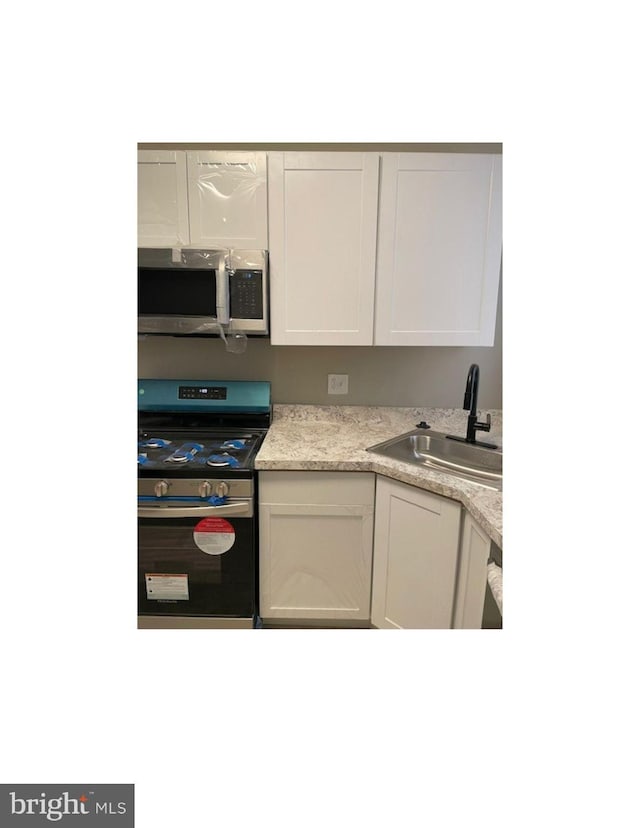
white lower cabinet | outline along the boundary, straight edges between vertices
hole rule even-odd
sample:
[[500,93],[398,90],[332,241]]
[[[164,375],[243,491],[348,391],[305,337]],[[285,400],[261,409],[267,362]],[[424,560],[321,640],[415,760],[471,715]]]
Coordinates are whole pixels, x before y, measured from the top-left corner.
[[465,511],[463,521],[459,569],[454,620],[454,629],[480,629],[482,624],[485,596],[487,585],[487,565],[490,554],[491,541],[470,514]]
[[429,629],[447,629],[452,627],[455,595],[462,506],[457,502],[405,484],[378,477],[377,484],[371,622],[377,628]]
[[265,620],[318,622],[349,621],[368,627],[370,609],[375,489],[375,474],[358,472],[264,471],[259,473],[259,528],[260,532],[259,581],[260,616]]
[[377,628],[416,629],[481,629],[491,540],[459,502],[375,474],[358,472],[264,471],[259,473],[259,590],[260,614],[265,621],[341,626],[373,626]]

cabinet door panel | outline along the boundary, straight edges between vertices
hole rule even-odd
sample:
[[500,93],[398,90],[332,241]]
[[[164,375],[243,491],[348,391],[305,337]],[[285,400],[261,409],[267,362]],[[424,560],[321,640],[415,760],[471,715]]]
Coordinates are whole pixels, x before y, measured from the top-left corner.
[[478,629],[482,627],[485,593],[487,585],[487,567],[491,544],[490,540],[469,513],[464,513],[460,560],[460,566],[457,589],[454,622],[454,628],[463,629]]
[[379,628],[427,629],[446,629],[451,627],[458,552],[460,504],[400,483],[378,478],[377,486],[372,600],[372,623]]
[[393,154],[383,154],[378,247],[375,343],[384,345],[493,345],[501,255],[501,156],[490,155],[420,153]]
[[175,151],[138,151],[138,247],[166,247],[188,245],[190,240],[185,157],[183,152]]
[[271,505],[261,508],[261,530],[266,533],[262,539],[269,553],[261,558],[261,613],[263,617],[294,618],[368,619],[370,610],[371,548],[373,529],[373,510],[349,506]]
[[269,153],[269,220],[272,310],[272,344],[336,345],[371,345],[373,341],[373,315],[377,218],[378,156],[372,153]]
[[192,245],[208,248],[267,249],[267,201],[266,152],[214,151],[187,152],[191,238]]
[[267,619],[304,619],[322,621],[338,619],[369,622],[375,488],[375,476],[369,473],[290,471],[264,471],[259,474],[260,520],[260,614]]

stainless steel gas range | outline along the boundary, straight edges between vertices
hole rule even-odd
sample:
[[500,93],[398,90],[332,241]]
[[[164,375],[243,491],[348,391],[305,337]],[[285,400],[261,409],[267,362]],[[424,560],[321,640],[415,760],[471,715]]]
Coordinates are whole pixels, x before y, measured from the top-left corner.
[[138,385],[138,628],[199,628],[254,627],[258,621],[257,588],[258,521],[254,460],[271,421],[270,383],[217,381],[140,379]]

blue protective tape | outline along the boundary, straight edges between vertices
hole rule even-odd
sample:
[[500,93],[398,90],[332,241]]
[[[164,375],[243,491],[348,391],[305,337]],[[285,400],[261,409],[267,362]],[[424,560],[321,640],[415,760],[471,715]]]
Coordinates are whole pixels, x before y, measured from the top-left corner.
[[208,499],[209,504],[216,506],[217,505],[224,505],[227,501],[227,496],[213,496]]

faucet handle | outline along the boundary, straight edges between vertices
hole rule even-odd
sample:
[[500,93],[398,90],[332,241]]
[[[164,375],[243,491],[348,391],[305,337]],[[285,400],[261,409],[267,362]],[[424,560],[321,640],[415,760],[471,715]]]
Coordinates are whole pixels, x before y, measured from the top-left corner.
[[475,427],[476,429],[484,431],[489,432],[491,428],[491,415],[488,413],[486,417],[486,422],[482,423],[483,422],[476,422]]

